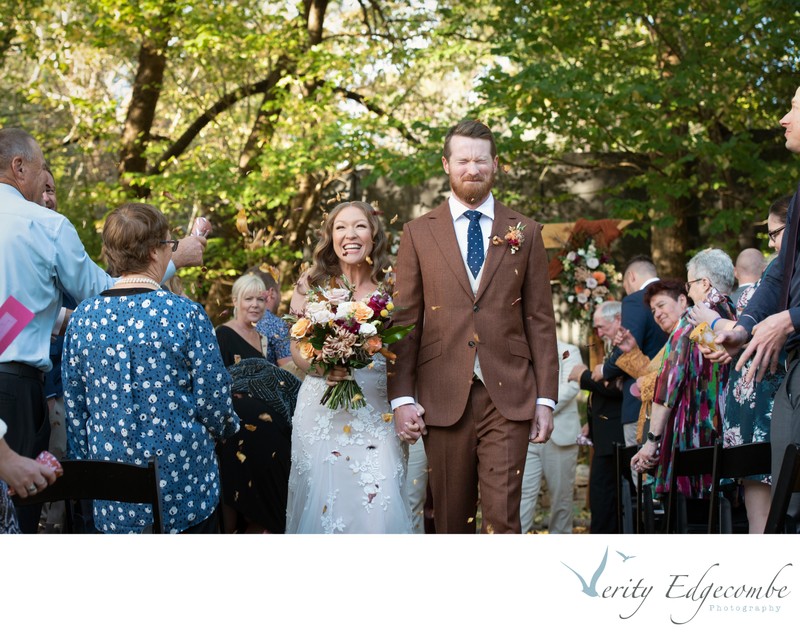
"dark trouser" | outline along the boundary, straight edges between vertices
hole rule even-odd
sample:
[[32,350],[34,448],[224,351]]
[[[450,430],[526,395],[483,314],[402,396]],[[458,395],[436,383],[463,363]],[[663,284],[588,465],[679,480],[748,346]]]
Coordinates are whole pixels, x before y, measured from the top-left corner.
[[[774,400],[770,431],[770,438],[772,450],[772,479],[773,489],[778,479],[786,447],[791,443],[800,444],[800,358],[796,357],[790,363],[784,380],[777,392]],[[800,515],[800,494],[794,494],[789,507],[789,513],[794,516]]]
[[612,534],[621,532],[617,520],[617,503],[618,483],[616,479],[616,467],[614,454],[599,456],[595,453],[591,461],[589,487],[591,515],[590,530],[591,534]]
[[[0,372],[0,417],[7,423],[8,431],[4,438],[11,449],[25,457],[34,458],[42,451],[48,449],[50,430],[48,411],[42,381],[36,378]],[[37,504],[18,508],[17,513],[22,533],[37,533],[42,504]]]

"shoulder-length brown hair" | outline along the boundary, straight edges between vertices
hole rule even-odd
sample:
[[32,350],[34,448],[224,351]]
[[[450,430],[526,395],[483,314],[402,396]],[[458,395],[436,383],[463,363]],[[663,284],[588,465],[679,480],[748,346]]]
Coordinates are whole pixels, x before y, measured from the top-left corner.
[[358,201],[347,201],[339,204],[330,211],[323,224],[320,238],[313,252],[312,259],[312,265],[308,274],[308,283],[311,287],[326,283],[328,279],[340,276],[342,272],[333,246],[332,229],[336,217],[344,208],[353,207],[360,209],[366,217],[371,229],[373,244],[373,249],[369,256],[372,262],[371,280],[375,283],[379,283],[384,280],[388,270],[390,261],[388,251],[389,247],[388,238],[377,213],[370,204]]
[[125,203],[114,210],[107,216],[102,233],[102,256],[106,262],[109,273],[115,276],[131,273],[139,273],[145,271],[150,263],[150,253],[159,246],[161,241],[165,239],[169,229],[168,223],[164,215],[154,206],[142,203]]

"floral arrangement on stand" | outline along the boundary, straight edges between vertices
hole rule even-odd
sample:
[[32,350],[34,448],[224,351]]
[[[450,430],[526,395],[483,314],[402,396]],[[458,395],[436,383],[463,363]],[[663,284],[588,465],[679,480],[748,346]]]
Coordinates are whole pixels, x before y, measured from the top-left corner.
[[414,326],[392,326],[392,317],[395,307],[392,302],[391,293],[387,287],[381,285],[365,300],[355,301],[353,288],[342,278],[343,287],[322,288],[316,286],[308,291],[306,305],[303,313],[284,316],[291,324],[290,337],[298,343],[298,349],[303,358],[309,361],[312,368],[321,366],[328,370],[336,366],[344,366],[351,372],[350,378],[327,388],[320,403],[334,410],[339,408],[356,409],[365,405],[362,389],[352,376],[352,370],[366,367],[372,364],[374,354],[382,354],[389,362],[394,362],[394,356],[386,346],[403,339]]
[[591,328],[593,314],[597,305],[617,295],[621,278],[607,252],[599,251],[593,239],[589,238],[583,246],[568,251],[561,256],[562,272],[559,279],[562,292],[567,302],[570,317]]
[[557,282],[560,291],[565,300],[569,317],[580,324],[587,334],[591,332],[593,315],[597,305],[607,300],[618,300],[621,296],[621,275],[616,269],[610,254],[610,244],[622,233],[616,220],[586,220],[580,219],[573,225],[572,230],[563,247],[550,261],[549,272],[551,281]]

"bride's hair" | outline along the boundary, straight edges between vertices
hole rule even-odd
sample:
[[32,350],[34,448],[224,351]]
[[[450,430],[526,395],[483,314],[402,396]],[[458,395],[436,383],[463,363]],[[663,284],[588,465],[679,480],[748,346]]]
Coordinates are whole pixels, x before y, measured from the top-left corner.
[[360,209],[364,214],[371,229],[373,244],[372,251],[369,256],[372,262],[371,280],[377,284],[384,280],[389,270],[390,261],[388,250],[389,246],[388,239],[377,212],[370,204],[358,201],[347,201],[339,204],[330,211],[323,224],[320,237],[312,256],[312,265],[308,273],[307,282],[310,287],[326,283],[328,279],[337,277],[342,274],[338,258],[334,250],[332,234],[333,226],[336,217],[344,208],[353,207]]

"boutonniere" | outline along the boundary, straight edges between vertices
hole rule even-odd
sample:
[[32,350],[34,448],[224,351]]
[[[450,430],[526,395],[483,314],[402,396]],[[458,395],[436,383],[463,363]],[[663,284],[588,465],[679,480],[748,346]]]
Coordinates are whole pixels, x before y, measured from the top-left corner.
[[510,247],[511,254],[515,254],[524,242],[525,238],[524,233],[525,225],[518,222],[516,226],[509,226],[508,231],[502,240],[499,236],[494,236],[492,239],[492,245],[501,245],[505,242]]

